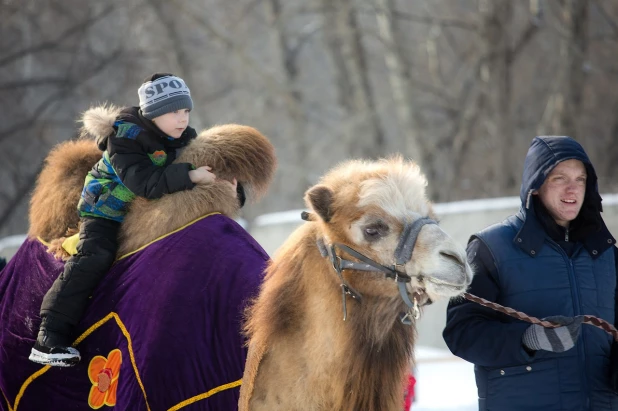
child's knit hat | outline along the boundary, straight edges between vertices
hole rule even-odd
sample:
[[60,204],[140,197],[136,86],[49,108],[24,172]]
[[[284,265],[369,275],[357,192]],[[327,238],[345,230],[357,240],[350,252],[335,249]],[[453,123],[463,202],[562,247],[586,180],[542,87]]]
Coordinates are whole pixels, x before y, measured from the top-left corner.
[[140,108],[143,116],[149,120],[174,111],[184,109],[193,109],[193,103],[190,94],[190,90],[182,79],[169,73],[156,73],[146,78],[138,90]]

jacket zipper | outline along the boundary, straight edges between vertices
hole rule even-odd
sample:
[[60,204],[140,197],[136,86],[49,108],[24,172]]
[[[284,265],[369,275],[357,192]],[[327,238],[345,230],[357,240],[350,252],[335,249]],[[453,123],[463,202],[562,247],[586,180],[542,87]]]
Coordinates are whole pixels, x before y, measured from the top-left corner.
[[529,209],[531,196],[534,190],[532,189],[530,189],[527,194],[525,206],[526,209]]
[[[579,287],[576,281],[574,272],[573,261],[559,245],[552,240],[548,240],[553,244],[553,247],[559,251],[567,264],[567,268],[572,288],[572,296],[574,303],[574,315],[577,316],[582,314],[580,308]],[[583,332],[580,332],[581,343],[576,345],[579,355],[580,361],[581,377],[584,390],[581,391],[584,396],[583,403],[585,407],[589,408],[588,383],[586,376],[586,366],[585,341],[585,337]],[[567,239],[568,237],[568,228],[567,230]],[[573,255],[575,255],[575,249]]]

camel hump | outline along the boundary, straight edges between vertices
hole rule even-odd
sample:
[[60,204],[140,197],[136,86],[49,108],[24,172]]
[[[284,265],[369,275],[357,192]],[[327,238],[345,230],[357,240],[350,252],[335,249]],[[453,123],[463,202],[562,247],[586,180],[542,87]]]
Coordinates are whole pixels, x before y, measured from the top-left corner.
[[78,227],[79,219],[77,208],[86,175],[90,170],[101,158],[101,153],[93,140],[83,140],[66,141],[55,146],[45,159],[43,167],[37,179],[30,203],[29,216],[30,223],[29,236],[34,237],[39,237],[45,241],[49,241],[64,236],[68,229],[74,229]]
[[216,172],[217,177],[229,180],[236,178],[244,187],[247,197],[250,201],[255,202],[265,194],[275,173],[277,162],[274,148],[269,139],[253,127],[237,124],[218,125],[201,132],[191,144],[191,150],[186,150],[178,157],[177,162],[187,162],[197,165],[207,165],[212,167]]
[[111,104],[102,104],[104,105],[95,106],[90,108],[84,112],[80,121],[83,123],[82,132],[82,137],[89,137],[94,138],[107,136],[113,132],[113,126],[116,119],[120,113],[121,108]]

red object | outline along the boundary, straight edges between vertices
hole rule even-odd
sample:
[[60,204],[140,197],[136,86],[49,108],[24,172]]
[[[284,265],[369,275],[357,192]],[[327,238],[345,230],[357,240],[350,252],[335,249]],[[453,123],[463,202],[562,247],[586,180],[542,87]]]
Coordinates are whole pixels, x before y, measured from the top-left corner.
[[416,381],[415,377],[411,374],[408,378],[408,383],[405,391],[404,392],[404,411],[409,411],[411,407],[414,397],[414,387],[416,383]]

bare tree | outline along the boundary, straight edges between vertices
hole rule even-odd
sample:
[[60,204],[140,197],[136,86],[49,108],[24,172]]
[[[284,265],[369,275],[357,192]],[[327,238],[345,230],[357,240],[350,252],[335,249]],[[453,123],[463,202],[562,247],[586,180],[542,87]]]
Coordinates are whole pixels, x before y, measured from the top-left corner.
[[577,136],[577,124],[581,114],[586,74],[585,70],[588,41],[588,14],[589,4],[588,0],[567,0],[558,4],[559,23],[555,29],[560,40],[559,45],[558,73],[553,82],[553,89],[548,98],[543,117],[538,130],[543,133]]
[[594,158],[601,181],[610,183],[618,156],[618,126],[615,89],[618,78],[618,5],[606,0],[514,1],[504,0],[422,0],[411,2],[403,0],[254,0],[193,2],[150,0],[103,1],[43,0],[36,2],[0,2],[0,177],[5,182],[0,191],[0,234],[24,231],[25,202],[42,159],[54,143],[75,136],[75,118],[92,102],[110,101],[122,105],[136,101],[136,87],[147,73],[163,70],[180,71],[192,88],[196,105],[191,124],[199,129],[217,123],[233,121],[253,125],[270,137],[277,148],[280,166],[269,199],[244,210],[248,219],[258,214],[302,206],[302,192],[332,165],[348,157],[375,157],[398,151],[419,161],[430,180],[430,196],[437,201],[516,194],[521,173],[521,159],[534,133],[570,134],[582,141]]
[[307,24],[300,33],[293,34],[286,26],[283,5],[280,0],[270,0],[265,3],[269,20],[272,25],[271,37],[274,44],[273,50],[278,57],[284,77],[285,87],[287,94],[288,109],[293,131],[297,137],[291,142],[294,148],[290,152],[290,157],[283,160],[291,166],[282,171],[286,174],[286,180],[293,182],[292,188],[298,186],[299,190],[290,189],[291,195],[297,198],[301,198],[304,191],[311,183],[305,170],[310,168],[307,160],[310,149],[307,127],[309,120],[303,104],[303,94],[298,79],[301,68],[299,64],[299,55],[304,45],[315,33],[318,28],[315,24]]
[[479,11],[481,22],[482,55],[479,76],[481,87],[481,98],[479,102],[485,114],[481,123],[483,128],[482,133],[487,137],[489,152],[501,154],[488,157],[491,162],[489,169],[491,178],[499,182],[492,187],[491,194],[498,195],[502,190],[509,189],[515,185],[515,180],[510,172],[513,166],[508,148],[514,136],[511,108],[511,92],[512,80],[511,73],[510,24],[513,11],[512,2],[505,0],[479,0]]
[[[167,45],[167,49],[174,58],[176,65],[180,71],[182,77],[190,86],[197,83],[194,73],[191,57],[186,49],[179,26],[183,23],[178,17],[177,11],[183,7],[183,4],[177,1],[147,0],[161,25],[158,25],[166,31],[164,38]],[[205,124],[209,124],[206,111],[201,111],[200,116],[192,116],[192,126],[199,130],[203,129]],[[161,43],[161,38],[156,41]]]
[[384,132],[376,109],[377,105],[369,77],[366,52],[362,40],[362,29],[358,23],[357,12],[352,0],[323,0],[322,4],[324,12],[324,29],[327,45],[335,71],[335,84],[337,88],[338,100],[347,118],[343,123],[346,130],[346,140],[349,152],[352,156],[373,157],[383,154],[385,142]]
[[409,63],[403,55],[403,49],[397,46],[396,40],[397,36],[396,22],[393,18],[394,5],[392,0],[375,0],[377,25],[380,38],[384,46],[384,53],[388,77],[399,123],[404,135],[405,143],[404,150],[405,154],[411,156],[422,167],[425,154],[419,141],[419,124],[418,117],[415,113],[416,108],[412,98],[412,91],[410,77]]
[[[94,47],[90,40],[90,33],[96,25],[115,11],[114,2],[102,7],[82,7],[71,10],[71,6],[65,1],[48,0],[41,9],[32,4],[12,9],[10,5],[2,6],[7,13],[0,13],[0,20],[11,36],[11,44],[0,49],[0,68],[4,75],[0,77],[0,112],[4,113],[0,132],[0,152],[10,157],[3,160],[5,165],[0,171],[1,178],[12,183],[3,185],[0,191],[0,227],[24,217],[13,218],[15,211],[22,208],[38,173],[41,159],[60,136],[65,139],[74,135],[74,103],[79,97],[82,87],[113,64],[120,64],[123,60],[123,49],[111,46],[105,50]],[[56,22],[54,27],[42,23],[48,20]],[[71,120],[62,121],[67,115]],[[28,163],[31,167],[22,167]]]
[[563,17],[566,30],[566,35],[563,39],[560,50],[565,72],[563,81],[559,113],[559,123],[553,125],[554,132],[573,136],[577,135],[576,121],[581,112],[583,100],[583,92],[586,75],[585,70],[585,64],[588,40],[588,14],[589,4],[588,0],[566,0],[563,6]]

